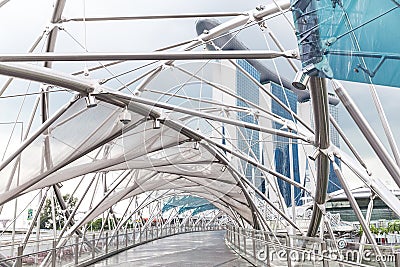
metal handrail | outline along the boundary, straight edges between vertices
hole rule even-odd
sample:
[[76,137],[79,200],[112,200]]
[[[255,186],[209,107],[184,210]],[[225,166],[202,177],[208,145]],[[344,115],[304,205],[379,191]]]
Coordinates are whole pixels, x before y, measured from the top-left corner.
[[[275,248],[274,252],[277,253],[276,248],[278,248],[285,253],[288,266],[292,266],[293,259],[290,258],[290,255],[294,254],[293,251],[298,252],[298,255],[309,253],[312,251],[312,256],[323,262],[323,266],[327,266],[328,261],[344,265],[351,266],[365,267],[370,265],[351,261],[344,258],[344,254],[348,256],[349,253],[343,253],[347,250],[340,251],[334,246],[328,247],[328,244],[333,244],[333,240],[327,239],[323,240],[318,238],[313,238],[301,236],[284,234],[275,234],[275,236],[285,239],[286,243],[282,244],[267,240],[267,236],[273,237],[272,233],[258,230],[242,228],[233,226],[228,226],[226,229],[225,239],[228,246],[241,256],[255,265],[259,265],[260,262],[269,266],[274,259],[271,259],[270,246],[276,247]],[[395,253],[392,255],[387,255],[389,259],[393,261],[396,267],[400,266],[400,253]],[[309,242],[308,245],[313,245],[312,250],[307,249],[307,244],[303,244],[300,246],[294,246],[292,240],[299,240]],[[263,253],[268,256],[264,259],[260,259],[259,257],[260,249],[258,252],[256,247],[264,249]],[[334,258],[328,256],[327,251],[331,252],[332,254],[337,256]],[[386,246],[386,248],[389,248],[393,251],[392,247]],[[353,257],[355,253],[350,253]],[[252,242],[251,246],[247,245]],[[372,246],[371,244],[367,244],[368,246]]]
[[[52,246],[47,248],[34,252],[23,253],[23,246],[18,247],[16,256],[12,255],[8,258],[0,259],[0,264],[5,264],[10,263],[17,267],[21,267],[24,258],[35,256],[34,262],[38,262],[39,255],[51,256],[49,263],[52,266],[62,266],[69,265],[74,266],[84,264],[89,261],[94,262],[110,256],[138,245],[144,244],[157,239],[179,234],[192,232],[222,230],[223,228],[219,225],[215,224],[210,226],[198,225],[189,225],[185,226],[175,225],[161,225],[156,227],[138,228],[126,229],[122,234],[119,230],[112,236],[108,236],[108,232],[103,236],[96,238],[95,233],[91,233],[91,239],[86,235],[81,238],[77,237],[68,244],[58,247],[55,239],[45,239],[38,242],[34,241],[29,242],[31,248],[36,245],[45,243],[46,246]],[[91,242],[92,245],[96,244],[92,249],[88,249],[87,242]],[[67,260],[62,259],[63,253],[68,256],[73,256]],[[73,251],[70,255],[68,251]],[[83,252],[80,248],[84,247]],[[88,240],[84,241],[85,237]],[[8,247],[3,245],[3,248]]]

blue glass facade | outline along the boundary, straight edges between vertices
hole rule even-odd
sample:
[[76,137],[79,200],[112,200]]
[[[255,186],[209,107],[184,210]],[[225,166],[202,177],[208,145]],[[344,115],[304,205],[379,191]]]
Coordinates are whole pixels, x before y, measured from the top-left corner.
[[[334,164],[330,163],[330,169],[328,187],[327,192],[329,193],[342,189],[340,182],[333,169],[333,165]],[[339,135],[335,128],[334,128],[332,124],[330,124],[330,137],[331,143],[340,148],[340,144]],[[337,122],[339,123],[338,112],[338,107],[337,107],[333,105],[329,105],[329,110],[330,114],[334,117]],[[341,163],[339,159],[335,158],[335,161],[337,165],[341,166]]]
[[[259,136],[259,132],[241,127],[237,131],[238,147],[242,152],[260,160]],[[242,73],[238,70],[236,73],[236,91],[237,95],[255,104],[259,104],[259,88]],[[261,176],[261,171],[244,161],[242,161],[242,166],[246,177],[252,182],[255,177],[254,183],[264,194],[265,188],[264,180]],[[259,81],[260,79],[260,73],[251,65],[245,60],[238,60],[237,63],[250,74]],[[244,122],[258,124],[258,122],[254,116],[245,112],[238,112],[238,119]],[[246,103],[240,100],[236,101],[237,106],[245,107],[249,107]]]
[[[289,138],[278,136],[274,136],[274,155],[276,171],[287,177],[291,177],[291,167],[293,169],[294,180],[300,183],[299,160],[298,155],[298,147],[297,140],[292,140],[292,153],[293,157],[291,162],[289,147]],[[291,91],[271,82],[271,92],[281,101],[291,108],[294,113],[297,113],[297,95]],[[291,186],[290,184],[279,179],[278,182],[279,188],[287,206],[291,206]],[[271,108],[273,113],[280,116],[285,119],[292,120],[292,116],[277,103],[272,100]],[[301,193],[300,188],[294,187],[295,205],[301,205]],[[272,126],[276,129],[281,129],[283,125],[278,123],[274,122]]]

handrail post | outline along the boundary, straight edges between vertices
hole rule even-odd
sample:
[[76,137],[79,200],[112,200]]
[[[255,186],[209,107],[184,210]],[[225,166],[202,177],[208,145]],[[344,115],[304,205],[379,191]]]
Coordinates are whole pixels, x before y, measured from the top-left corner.
[[56,240],[53,240],[52,242],[52,246],[51,257],[52,267],[55,267],[56,265],[56,248],[57,244]]
[[261,232],[264,239],[265,245],[265,249],[267,262],[267,266],[270,267],[271,265],[270,251],[270,247],[268,243],[268,232],[267,234],[264,230],[263,232]]
[[238,247],[236,245],[236,238],[237,240],[236,233],[236,228],[234,225],[233,230],[233,235],[234,243],[233,241],[234,247]]
[[395,255],[395,267],[400,267],[400,254],[398,251]]
[[79,261],[79,236],[77,236],[75,237],[74,252],[74,261],[75,265],[77,265]]
[[234,238],[235,238],[233,229],[235,228],[231,227],[230,229],[231,233],[231,243],[234,244]]
[[119,230],[117,230],[116,233],[116,248],[118,251],[119,247]]
[[247,240],[247,229],[243,228],[245,229],[242,229],[243,237],[243,249],[245,256],[247,252],[247,251],[246,244],[247,246],[246,242],[247,244],[246,240],[247,242],[246,238]]
[[93,234],[92,237],[92,243],[91,241],[92,245],[92,259],[96,258],[95,257],[95,234]]
[[256,230],[252,229],[252,237],[253,253],[254,258],[256,261],[256,244],[255,235],[255,231]]
[[290,237],[287,233],[286,235],[286,242],[287,250],[286,248],[287,261],[288,267],[291,267],[292,266],[291,257],[290,258],[291,252],[291,246]]
[[239,252],[241,252],[240,237],[241,232],[241,228],[239,226],[238,228],[238,248]]
[[15,265],[16,267],[20,267],[22,266],[22,262],[23,246],[21,245],[20,246],[19,245],[17,249],[17,253],[18,259],[17,257]]
[[321,256],[323,257],[323,267],[327,267],[329,266],[328,261],[324,256],[325,252],[327,249],[327,244],[326,242],[322,242],[321,245],[321,250],[322,248],[321,254],[322,252]]
[[105,253],[108,254],[108,232],[106,232],[105,235]]
[[128,245],[128,228],[126,228],[125,231],[125,247],[129,246]]

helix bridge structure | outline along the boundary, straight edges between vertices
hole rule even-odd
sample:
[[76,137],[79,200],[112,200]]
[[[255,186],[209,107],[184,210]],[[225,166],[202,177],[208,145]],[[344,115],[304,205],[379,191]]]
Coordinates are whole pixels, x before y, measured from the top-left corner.
[[[1,156],[0,171],[1,266],[42,265],[69,265],[85,266],[135,246],[180,233],[214,230],[225,230],[225,243],[255,265],[295,265],[290,257],[273,262],[269,252],[278,248],[291,252],[314,248],[320,255],[327,248],[340,254],[344,233],[361,231],[360,238],[354,245],[356,251],[370,250],[374,256],[397,255],[395,247],[383,246],[371,230],[372,218],[381,216],[374,204],[378,199],[394,219],[400,217],[400,155],[398,147],[397,103],[400,65],[399,32],[396,27],[400,21],[400,3],[394,0],[370,1],[342,0],[282,0],[262,1],[247,10],[192,9],[188,5],[171,12],[133,2],[115,1],[40,1],[27,5],[38,10],[27,12],[22,0],[0,1],[0,13],[2,40],[0,55]],[[322,265],[366,266],[370,263],[344,257],[321,256]],[[354,219],[352,224],[330,209],[337,199],[345,200]],[[359,189],[368,203],[360,207]],[[338,109],[343,115],[344,121],[339,120]],[[261,260],[259,250],[268,256]],[[30,41],[32,46],[23,48]]]

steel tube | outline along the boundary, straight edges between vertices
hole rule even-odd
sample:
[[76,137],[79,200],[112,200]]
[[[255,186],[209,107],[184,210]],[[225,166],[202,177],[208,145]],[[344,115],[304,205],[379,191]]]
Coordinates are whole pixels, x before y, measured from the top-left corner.
[[400,167],[400,155],[398,147],[393,135],[393,133],[391,129],[385,113],[378,95],[375,86],[372,84],[370,84],[370,89],[373,100],[380,118],[383,129],[387,138],[395,160],[397,165]]
[[201,112],[191,109],[156,101],[135,96],[128,95],[120,92],[108,92],[107,94],[101,94],[105,96],[109,95],[118,99],[142,104],[165,109],[174,111],[175,112],[179,112],[190,115],[204,118],[229,124],[247,128],[250,129],[267,133],[294,139],[300,139],[306,142],[310,142],[306,137],[284,131],[268,128],[254,124],[214,115],[203,112]]
[[[328,105],[329,105],[325,78],[311,77],[310,82],[311,97],[313,104],[313,109],[315,125],[315,146],[319,149],[326,149],[330,146],[329,133],[329,116]],[[325,203],[327,194],[327,190],[329,175],[329,160],[327,156],[320,152],[316,160],[317,170],[317,176],[318,178],[316,188],[315,201],[310,225],[308,229],[307,236],[315,236],[318,230],[322,217],[322,212],[318,206]]]
[[43,124],[41,126],[30,138],[25,140],[20,146],[19,148],[0,164],[0,170],[1,170],[6,166],[20,154],[27,147],[39,136],[55,121],[67,110],[70,108],[75,101],[71,101],[62,107],[48,120]]
[[199,13],[177,14],[170,14],[154,15],[132,16],[107,17],[94,17],[80,18],[82,17],[63,19],[62,22],[71,22],[69,21],[80,22],[84,21],[87,22],[110,21],[115,21],[138,20],[142,20],[165,19],[172,19],[195,18],[205,18],[222,17],[226,17],[239,16],[245,14],[242,12],[216,12],[212,13]]
[[44,83],[50,84],[61,87],[66,88],[85,94],[89,93],[93,91],[95,85],[88,80],[86,80],[53,70],[48,68],[31,65],[24,64],[20,64],[0,63],[0,74],[29,80]]
[[59,53],[25,54],[0,54],[0,62],[28,62],[47,61],[51,62],[60,61],[109,61],[122,60],[126,61],[131,60],[188,60],[223,59],[271,59],[279,57],[292,58],[297,58],[297,54],[292,51],[288,51],[284,52],[267,50],[257,50],[253,51],[247,50],[235,50],[233,51],[188,51],[170,52],[158,51],[146,53],[77,53],[63,54]]
[[353,159],[344,153],[345,152],[339,151],[341,152],[334,152],[348,168],[362,180],[365,185],[369,188],[391,209],[400,217],[400,201],[380,179],[375,178],[368,174],[356,164]]
[[387,151],[371,127],[354,102],[348,94],[342,85],[337,81],[333,81],[335,91],[341,101],[367,140],[384,166],[392,177],[396,183],[400,188],[400,169],[396,163]]
[[[338,178],[349,201],[350,205],[352,208],[358,220],[359,221],[368,240],[371,244],[373,248],[374,252],[382,258],[382,255],[378,247],[375,239],[372,235],[371,230],[370,232],[369,226],[365,220],[363,215],[357,203],[355,198],[352,194],[347,183],[342,174],[337,164],[333,161],[332,162],[334,171]],[[387,266],[383,263],[385,262],[380,262],[380,265]]]

